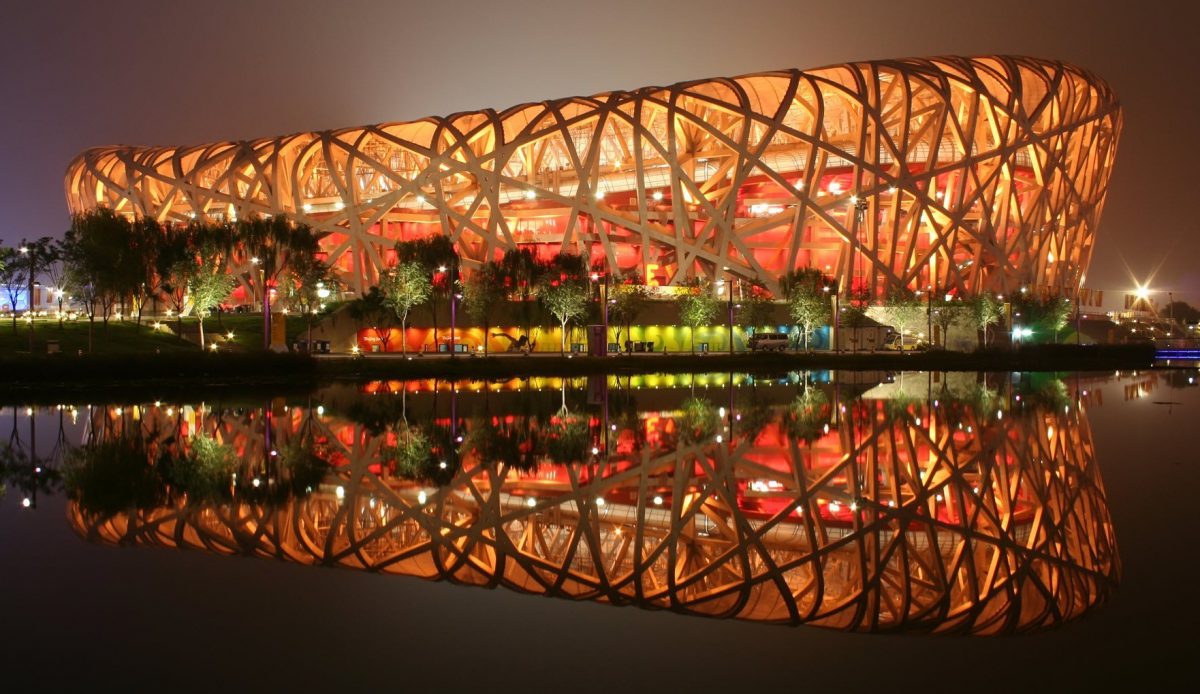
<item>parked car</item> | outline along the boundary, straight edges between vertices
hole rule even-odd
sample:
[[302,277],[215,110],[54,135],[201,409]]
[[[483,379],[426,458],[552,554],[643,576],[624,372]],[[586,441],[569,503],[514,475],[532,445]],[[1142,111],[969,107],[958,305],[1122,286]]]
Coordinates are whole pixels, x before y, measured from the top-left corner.
[[754,334],[749,341],[749,347],[751,351],[774,351],[781,352],[786,350],[791,342],[788,335],[783,333],[763,332]]
[[912,351],[923,351],[927,350],[929,346],[926,342],[915,337],[910,337],[902,342],[900,333],[891,333],[884,344],[883,349],[889,351],[911,352]]

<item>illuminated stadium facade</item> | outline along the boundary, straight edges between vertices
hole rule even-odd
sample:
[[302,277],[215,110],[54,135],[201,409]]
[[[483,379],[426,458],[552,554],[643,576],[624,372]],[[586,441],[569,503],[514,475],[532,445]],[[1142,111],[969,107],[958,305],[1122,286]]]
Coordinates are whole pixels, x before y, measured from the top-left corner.
[[561,250],[584,253],[616,276],[642,275],[652,284],[677,285],[693,277],[753,279],[775,290],[780,276],[795,268],[813,267],[836,277],[841,290],[865,290],[878,298],[899,287],[965,294],[1027,285],[1070,293],[1081,287],[1093,248],[1121,126],[1120,104],[1106,84],[1086,71],[1056,62],[1014,56],[861,62],[806,71],[792,70],[563,99],[416,121],[186,147],[108,147],[86,150],[69,165],[65,190],[73,213],[101,206],[166,222],[286,214],[326,233],[322,246],[353,289],[363,291],[394,258],[394,243],[443,233],[455,240],[467,271],[513,247],[532,247],[545,257]]

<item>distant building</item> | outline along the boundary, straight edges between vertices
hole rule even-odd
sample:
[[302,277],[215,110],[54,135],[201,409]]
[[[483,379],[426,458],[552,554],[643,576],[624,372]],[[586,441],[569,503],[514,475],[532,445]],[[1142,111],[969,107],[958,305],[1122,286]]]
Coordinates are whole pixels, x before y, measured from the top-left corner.
[[[34,311],[52,313],[58,310],[59,304],[59,296],[54,287],[35,286],[33,291],[34,301]],[[14,297],[15,299],[15,311],[24,312],[28,307],[28,289],[21,289],[15,292],[15,297],[10,296],[7,291],[0,291],[0,313],[11,313],[14,309]],[[64,298],[64,310],[69,302]]]

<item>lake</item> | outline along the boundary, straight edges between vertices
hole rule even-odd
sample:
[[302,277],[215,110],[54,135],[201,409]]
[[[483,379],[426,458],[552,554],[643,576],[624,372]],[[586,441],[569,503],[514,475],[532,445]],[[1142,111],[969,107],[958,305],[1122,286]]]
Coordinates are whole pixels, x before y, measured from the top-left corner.
[[0,583],[5,599],[5,680],[35,690],[111,684],[142,689],[385,687],[432,691],[479,689],[691,689],[825,686],[1000,690],[1081,686],[1135,675],[1139,683],[1182,681],[1189,668],[1197,559],[1186,549],[1199,527],[1189,495],[1197,486],[1200,370],[1068,374],[831,372],[660,374],[454,382],[445,380],[341,382],[310,392],[207,391],[203,398],[121,401],[96,393],[4,403],[0,415],[5,492],[0,501]]

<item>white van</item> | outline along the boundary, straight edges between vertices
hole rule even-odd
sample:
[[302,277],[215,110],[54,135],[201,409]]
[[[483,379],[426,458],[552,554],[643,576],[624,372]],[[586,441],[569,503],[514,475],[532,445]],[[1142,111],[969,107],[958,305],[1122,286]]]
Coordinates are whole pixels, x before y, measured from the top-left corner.
[[773,351],[782,352],[786,350],[790,344],[789,335],[782,333],[763,332],[754,334],[749,340],[749,347],[751,351]]

